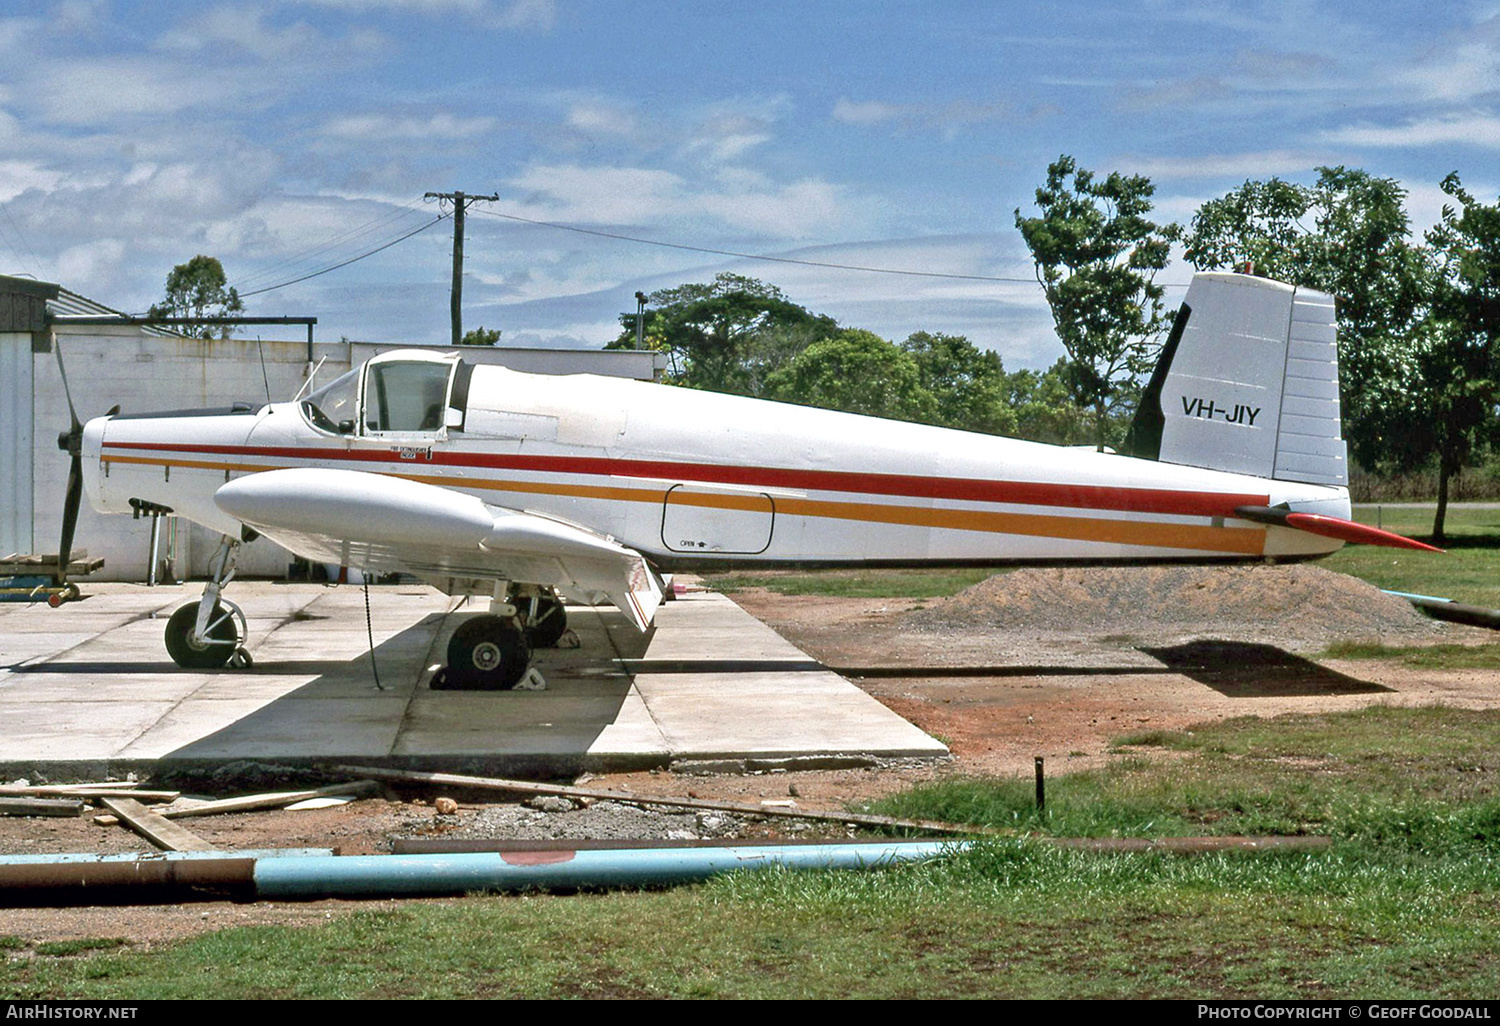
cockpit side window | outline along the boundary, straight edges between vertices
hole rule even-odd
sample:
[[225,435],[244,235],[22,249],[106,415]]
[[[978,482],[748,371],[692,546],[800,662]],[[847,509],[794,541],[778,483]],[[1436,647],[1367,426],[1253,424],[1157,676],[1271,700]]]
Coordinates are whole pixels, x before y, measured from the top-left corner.
[[450,363],[392,361],[372,364],[369,368],[365,391],[365,428],[372,432],[435,432],[443,428],[450,374],[453,368]]
[[301,405],[306,416],[317,428],[333,433],[342,433],[340,425],[346,422],[351,425],[357,423],[357,407],[359,372],[358,367],[342,375],[323,388],[309,395]]

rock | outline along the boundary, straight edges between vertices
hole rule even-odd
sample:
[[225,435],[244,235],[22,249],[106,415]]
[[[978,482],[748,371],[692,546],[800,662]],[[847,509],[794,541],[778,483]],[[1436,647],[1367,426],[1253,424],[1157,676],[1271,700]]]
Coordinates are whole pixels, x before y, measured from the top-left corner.
[[572,801],[566,798],[558,796],[537,796],[530,799],[527,803],[530,807],[543,812],[554,813],[572,812],[575,807]]

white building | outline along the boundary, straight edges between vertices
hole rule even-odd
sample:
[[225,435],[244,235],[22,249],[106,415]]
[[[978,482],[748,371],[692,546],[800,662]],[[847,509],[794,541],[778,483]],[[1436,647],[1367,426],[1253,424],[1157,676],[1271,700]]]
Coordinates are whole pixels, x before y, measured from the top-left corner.
[[[127,317],[55,284],[0,275],[0,555],[57,552],[69,461],[56,440],[71,424],[56,353],[61,350],[75,409],[83,422],[117,405],[131,413],[289,400],[303,387],[309,368],[318,365],[317,380],[324,383],[381,351],[411,345],[311,341],[311,336],[293,341],[246,338],[207,341],[129,322]],[[534,349],[465,346],[465,359],[536,373],[590,373],[653,380],[665,366],[661,354],[634,351]],[[93,580],[145,581],[150,563],[150,520],[96,514],[84,501],[73,547],[106,561]],[[218,540],[211,533],[170,516],[164,520],[158,558],[170,559],[177,575],[201,576]],[[243,548],[239,563],[240,576],[285,576],[291,555],[262,538]],[[79,323],[108,318],[115,324]]]

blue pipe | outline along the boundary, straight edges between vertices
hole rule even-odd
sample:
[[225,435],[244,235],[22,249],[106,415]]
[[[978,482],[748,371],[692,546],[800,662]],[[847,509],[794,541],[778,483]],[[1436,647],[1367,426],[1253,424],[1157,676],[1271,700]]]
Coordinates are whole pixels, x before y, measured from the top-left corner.
[[468,892],[651,886],[697,882],[722,873],[780,867],[790,869],[864,869],[932,858],[967,846],[945,841],[922,841],[826,845],[664,849],[647,849],[317,857],[257,860],[254,871],[255,892],[262,899],[364,898],[454,895]]

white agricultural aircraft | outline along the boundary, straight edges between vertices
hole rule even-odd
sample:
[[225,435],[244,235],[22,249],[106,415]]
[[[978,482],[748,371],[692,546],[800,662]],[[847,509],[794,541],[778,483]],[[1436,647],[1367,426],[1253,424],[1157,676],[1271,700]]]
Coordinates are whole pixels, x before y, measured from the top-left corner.
[[202,599],[179,608],[166,627],[166,648],[180,666],[246,665],[244,615],[224,595],[240,545],[262,534],[305,558],[373,573],[408,572],[450,595],[489,596],[490,612],[467,620],[452,636],[439,686],[506,689],[527,678],[532,648],[557,642],[566,621],[561,599],[614,605],[646,631],[663,596],[662,573],[712,567],[1008,565],[1297,560],[1323,556],[1349,542],[1431,548],[1352,521],[1340,424],[1333,299],[1255,276],[1218,273],[1195,275],[1141,405],[1125,454],[1043,444],[589,374],[544,376],[467,363],[457,354],[408,349],[383,353],[300,400],[229,409],[107,415],[73,427],[58,440],[73,454],[58,566],[66,568],[82,490],[100,512],[173,512],[223,534]]

